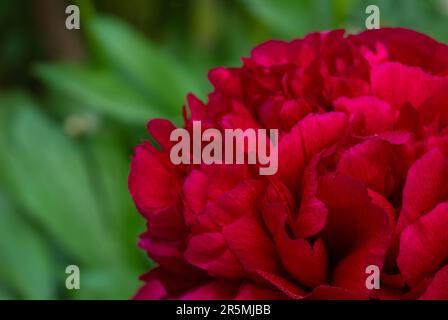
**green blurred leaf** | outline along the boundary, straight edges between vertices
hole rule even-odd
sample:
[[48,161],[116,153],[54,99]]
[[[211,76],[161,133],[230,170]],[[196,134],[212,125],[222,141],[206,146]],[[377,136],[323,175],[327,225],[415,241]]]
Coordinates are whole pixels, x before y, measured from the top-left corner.
[[137,248],[136,244],[139,234],[145,230],[144,219],[140,216],[135,208],[128,190],[127,184],[130,162],[130,156],[120,140],[119,132],[111,128],[107,130],[94,135],[86,144],[91,160],[90,162],[96,174],[96,182],[98,189],[102,191],[99,195],[104,209],[110,216],[111,229],[113,229],[115,235],[119,240],[120,246],[125,253],[129,268],[135,270],[134,278],[138,277],[139,273],[143,272],[143,267],[141,256],[141,251]]
[[92,268],[84,272],[82,270],[81,286],[80,290],[74,290],[71,294],[72,297],[78,299],[129,299],[134,295],[140,284],[141,284],[136,276],[127,269],[119,269],[109,266],[109,267],[97,269]]
[[[50,299],[55,297],[55,283],[53,262],[47,245],[40,235],[17,213],[0,193],[0,262],[0,278],[22,298],[27,299]],[[9,298],[5,291],[3,298]],[[0,299],[2,299],[2,294],[0,291]]]
[[5,178],[11,194],[15,196],[15,201],[23,206],[32,218],[45,228],[65,253],[73,258],[75,264],[82,263],[86,265],[92,265],[114,263],[121,260],[114,249],[117,245],[114,239],[105,227],[105,216],[101,216],[84,159],[78,147],[74,142],[64,135],[60,128],[40,113],[29,98],[22,94],[12,94],[0,98],[0,141],[0,158],[2,174]]
[[308,32],[317,31],[321,29],[328,29],[332,24],[330,12],[330,0],[301,0],[303,1],[291,0],[274,1],[268,0],[244,0],[243,2],[248,10],[256,17],[270,27],[272,31],[281,37],[289,39],[301,36]]
[[156,106],[149,106],[148,102],[125,82],[110,71],[105,69],[99,70],[78,65],[62,64],[45,65],[41,64],[35,67],[35,74],[40,78],[51,88],[79,102],[81,108],[88,108],[122,122],[134,124],[145,124],[149,118],[153,118],[165,116],[163,110],[159,111]]
[[[348,18],[350,13],[353,9],[356,3],[355,0],[332,0],[331,3],[333,11],[333,15],[338,24],[338,27],[344,27],[344,22],[346,22]],[[364,11],[365,13],[365,8]]]
[[0,300],[10,300],[14,299],[14,296],[9,293],[9,292],[2,288],[0,288]]
[[153,45],[142,35],[132,28],[116,19],[108,17],[98,17],[92,19],[90,27],[93,36],[101,50],[104,60],[117,70],[129,81],[135,85],[138,90],[151,101],[155,100],[161,103],[160,108],[166,113],[176,117],[185,103],[185,97],[188,92],[193,92],[202,96],[206,87],[183,65],[161,49]]

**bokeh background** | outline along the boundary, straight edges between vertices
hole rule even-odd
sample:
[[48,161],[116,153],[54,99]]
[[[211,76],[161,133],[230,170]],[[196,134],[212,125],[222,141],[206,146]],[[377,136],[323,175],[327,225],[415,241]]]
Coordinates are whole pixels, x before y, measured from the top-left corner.
[[[187,93],[193,92],[203,99],[210,88],[206,79],[207,71],[216,65],[239,66],[241,57],[249,54],[251,47],[267,39],[290,39],[304,36],[308,32],[344,27],[352,33],[365,29],[365,6],[376,3],[381,9],[381,26],[399,26],[412,28],[430,35],[443,42],[448,42],[448,0],[391,0],[387,1],[339,0],[106,0],[101,1],[25,0],[0,0],[0,299],[125,299],[132,296],[139,284],[138,276],[151,267],[151,262],[136,246],[138,236],[144,229],[144,224],[134,207],[127,190],[127,175],[133,146],[148,138],[144,127],[149,118],[164,117],[180,123],[181,109]],[[78,4],[81,14],[81,30],[65,30],[65,7],[70,4]],[[65,286],[65,267],[72,264],[79,265],[81,273],[81,290],[67,290]]]

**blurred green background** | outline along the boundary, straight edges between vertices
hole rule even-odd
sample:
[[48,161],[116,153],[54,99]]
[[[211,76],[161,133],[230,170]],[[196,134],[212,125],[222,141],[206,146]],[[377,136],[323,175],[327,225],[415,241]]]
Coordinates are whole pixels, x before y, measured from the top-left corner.
[[[164,117],[179,123],[186,92],[193,91],[203,99],[210,88],[206,80],[207,70],[218,65],[237,66],[254,45],[271,38],[290,39],[302,36],[309,32],[343,27],[352,32],[363,30],[366,17],[365,8],[370,4],[380,5],[382,25],[409,27],[428,34],[441,41],[448,42],[448,0],[433,1],[419,0],[374,1],[340,0],[286,0],[144,0],[124,1],[0,0],[0,299],[124,299],[132,296],[139,284],[138,276],[151,267],[151,262],[136,246],[138,235],[144,231],[144,222],[135,209],[127,190],[127,175],[132,148],[146,138],[145,125],[149,118]],[[65,29],[65,7],[70,4],[78,5],[81,12],[81,27],[79,31]],[[81,290],[65,289],[65,267],[71,264],[79,265],[81,273]]]

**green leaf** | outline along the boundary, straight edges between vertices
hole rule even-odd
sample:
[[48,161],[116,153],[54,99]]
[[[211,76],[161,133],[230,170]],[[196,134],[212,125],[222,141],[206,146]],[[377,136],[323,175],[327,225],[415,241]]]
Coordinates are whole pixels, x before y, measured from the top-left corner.
[[266,0],[244,0],[243,2],[250,13],[271,28],[277,34],[281,37],[289,39],[302,36],[306,33],[316,31],[319,29],[330,29],[332,22],[329,13],[330,1],[326,0],[305,0],[301,1],[293,0],[274,1]]
[[[4,196],[0,193],[0,262],[0,283],[6,283],[13,291],[18,293],[20,298],[29,299],[50,299],[55,297],[55,283],[53,263],[47,244],[37,232],[13,209]],[[4,298],[8,297],[5,291]],[[0,300],[2,295],[0,291]]]
[[73,259],[74,264],[83,263],[87,265],[93,265],[115,263],[121,259],[114,250],[116,244],[110,230],[106,228],[105,217],[101,215],[95,195],[96,191],[91,186],[91,177],[79,148],[76,143],[65,136],[60,127],[53,123],[41,113],[37,109],[29,98],[22,94],[15,94],[0,98],[0,112],[0,125],[0,160],[2,173],[9,191],[15,198],[15,202],[20,203],[32,219],[41,225],[50,235],[63,252]]
[[204,96],[204,81],[200,82],[181,63],[159,48],[153,45],[142,35],[130,27],[116,19],[109,17],[97,17],[91,21],[89,28],[97,44],[101,49],[104,60],[117,70],[140,91],[142,95],[147,96],[150,102],[156,100],[161,102],[160,108],[165,112],[174,116],[178,115],[186,100],[185,96],[189,91]]
[[80,290],[73,290],[70,294],[71,298],[76,299],[86,299],[90,300],[103,299],[129,299],[135,294],[138,288],[141,283],[137,277],[126,269],[119,269],[109,266],[109,267],[97,269],[91,268],[85,271],[81,270],[81,275]]
[[14,297],[11,293],[4,289],[0,287],[0,300],[13,300],[14,298]]
[[148,102],[125,82],[109,70],[103,69],[95,69],[83,66],[70,64],[57,64],[49,65],[41,64],[34,67],[35,74],[47,84],[51,88],[76,101],[83,107],[110,117],[121,122],[141,125],[146,123],[149,118],[153,118],[167,116],[162,110],[158,110],[157,106],[150,106]]
[[137,278],[139,274],[143,272],[143,267],[140,250],[137,248],[136,243],[140,233],[145,230],[144,220],[136,210],[127,187],[128,185],[127,181],[129,172],[130,160],[130,153],[124,146],[118,133],[111,127],[106,131],[95,135],[85,144],[91,160],[92,170],[96,172],[96,177],[95,181],[97,186],[100,191],[100,198],[104,209],[110,217],[110,228],[114,230],[115,236],[119,239],[120,247],[115,250],[123,249],[126,258],[127,264],[135,270],[134,278]]

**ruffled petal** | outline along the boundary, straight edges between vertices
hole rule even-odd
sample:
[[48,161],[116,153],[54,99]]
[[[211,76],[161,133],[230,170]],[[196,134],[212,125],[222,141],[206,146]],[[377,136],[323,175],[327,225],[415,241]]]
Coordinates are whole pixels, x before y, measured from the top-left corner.
[[328,210],[327,223],[322,235],[331,259],[335,266],[332,273],[331,285],[363,293],[369,292],[365,286],[366,275],[365,270],[370,265],[376,265],[381,271],[384,261],[384,257],[390,241],[392,230],[386,212],[371,202],[366,188],[361,184],[348,177],[336,173],[321,176],[318,196],[324,203]]
[[426,300],[448,300],[448,265],[439,270],[431,282],[428,288],[424,294],[419,299]]
[[398,257],[398,265],[402,274],[403,274],[410,284],[414,284],[428,277],[430,277],[448,260],[448,201],[437,206],[434,210],[418,219],[416,222],[406,227],[402,233],[400,241],[400,249]]

